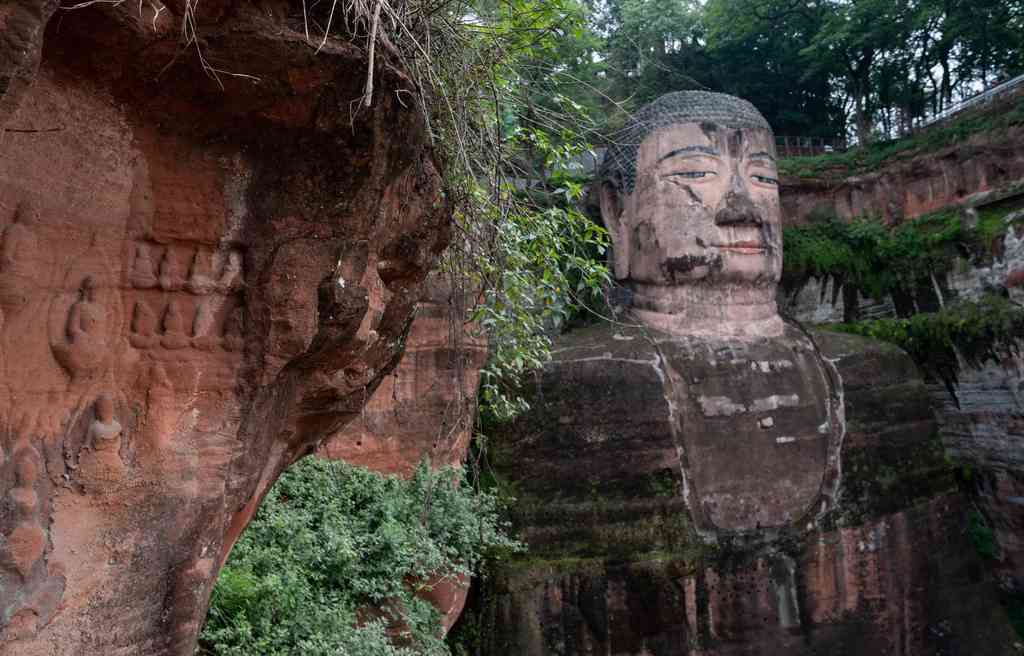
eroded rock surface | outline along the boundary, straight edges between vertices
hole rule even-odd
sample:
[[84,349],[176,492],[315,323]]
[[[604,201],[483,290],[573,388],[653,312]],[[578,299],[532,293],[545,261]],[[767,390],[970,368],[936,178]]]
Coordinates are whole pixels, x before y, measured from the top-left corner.
[[0,476],[0,654],[191,654],[214,579],[232,544],[281,470],[357,417],[397,359],[426,273],[447,240],[448,215],[413,94],[395,92],[414,88],[381,47],[372,108],[350,115],[364,88],[366,64],[359,47],[331,39],[317,56],[303,39],[301,2],[209,3],[195,13],[199,44],[178,49],[185,2],[100,5],[50,16],[56,3],[28,0],[3,6],[0,71]]
[[993,530],[992,565],[1005,589],[1018,595],[1024,593],[1024,358],[1019,351],[998,361],[989,361],[980,367],[962,367],[952,393],[939,383],[932,387],[937,404],[942,438],[950,455],[961,466],[966,483],[975,491],[976,508],[982,512],[981,521]]
[[320,447],[317,455],[368,467],[379,472],[409,476],[424,457],[429,457],[433,466],[460,465],[465,459],[473,429],[477,387],[487,352],[486,340],[473,324],[469,323],[465,300],[438,277],[431,276],[408,335],[402,357],[395,369],[387,375],[358,417]]

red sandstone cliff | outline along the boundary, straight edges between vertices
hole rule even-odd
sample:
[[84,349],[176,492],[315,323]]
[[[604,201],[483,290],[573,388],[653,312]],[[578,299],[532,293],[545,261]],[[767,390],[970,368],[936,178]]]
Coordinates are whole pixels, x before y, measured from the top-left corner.
[[[967,197],[981,192],[1000,188],[1024,179],[1024,126],[1018,125],[1003,129],[978,132],[961,141],[934,150],[904,151],[875,169],[862,172],[851,172],[844,168],[824,168],[814,175],[783,175],[780,192],[784,225],[802,224],[814,213],[838,216],[845,219],[865,215],[881,216],[890,221],[899,221],[963,202]],[[998,116],[1024,100],[1019,94],[984,110],[987,115]]]
[[357,463],[377,471],[409,476],[426,454],[436,466],[461,464],[465,459],[475,419],[476,396],[480,375],[487,353],[486,341],[475,326],[467,323],[468,313],[465,300],[438,276],[431,276],[408,335],[402,357],[395,369],[385,378],[358,417],[321,446],[317,454],[327,458]]
[[373,107],[349,114],[363,91],[367,64],[359,46],[332,38],[316,56],[303,38],[301,2],[206,2],[193,16],[199,39],[181,50],[178,31],[195,3],[100,4],[54,15],[55,1],[19,0],[0,7],[0,380],[0,654],[191,654],[217,570],[264,493],[283,468],[357,417],[398,358],[426,272],[447,240],[448,214],[414,95],[411,84],[385,49],[378,48]]

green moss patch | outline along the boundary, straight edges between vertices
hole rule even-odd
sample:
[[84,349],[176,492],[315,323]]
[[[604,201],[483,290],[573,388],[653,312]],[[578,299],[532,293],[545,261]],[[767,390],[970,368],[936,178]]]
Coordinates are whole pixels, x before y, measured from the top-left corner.
[[833,217],[801,226],[788,227],[784,231],[784,258],[783,285],[788,288],[798,286],[809,277],[832,277],[841,283],[851,285],[868,297],[879,298],[889,294],[897,294],[921,284],[922,279],[930,281],[930,276],[952,269],[957,258],[969,250],[974,237],[963,227],[959,207],[942,209],[891,228],[875,217],[861,217],[848,222]]

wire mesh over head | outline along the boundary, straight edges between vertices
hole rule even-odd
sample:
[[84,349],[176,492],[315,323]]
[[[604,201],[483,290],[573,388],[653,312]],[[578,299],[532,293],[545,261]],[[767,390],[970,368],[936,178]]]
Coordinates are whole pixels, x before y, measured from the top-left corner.
[[601,166],[601,179],[619,182],[627,193],[632,192],[635,186],[637,157],[640,145],[647,136],[659,129],[677,124],[688,123],[710,123],[730,128],[763,128],[771,131],[768,122],[750,102],[734,96],[713,92],[691,90],[669,93],[662,96],[641,108],[628,121],[624,128],[612,135]]

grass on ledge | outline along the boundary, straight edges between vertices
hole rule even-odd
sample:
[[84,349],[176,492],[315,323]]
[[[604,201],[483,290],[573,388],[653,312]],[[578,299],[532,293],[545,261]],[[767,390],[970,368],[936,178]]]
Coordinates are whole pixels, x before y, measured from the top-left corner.
[[1000,103],[988,111],[976,111],[950,123],[928,129],[905,139],[881,141],[839,153],[832,153],[810,157],[797,157],[780,159],[778,167],[780,174],[799,178],[840,177],[873,171],[890,162],[905,160],[917,155],[937,150],[964,140],[975,134],[999,131],[1024,124],[1024,95],[1009,104]]

